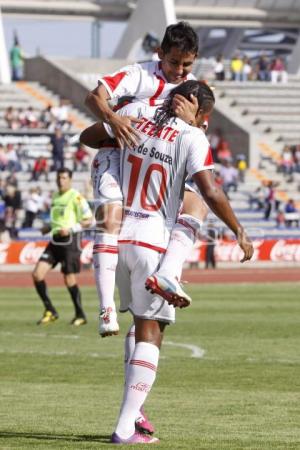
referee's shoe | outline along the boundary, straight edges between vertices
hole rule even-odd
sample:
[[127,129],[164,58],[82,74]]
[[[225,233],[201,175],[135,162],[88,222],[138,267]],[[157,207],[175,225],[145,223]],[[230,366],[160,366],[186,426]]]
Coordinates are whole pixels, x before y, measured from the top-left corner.
[[37,323],[37,325],[45,325],[53,322],[57,320],[59,316],[58,315],[57,313],[49,310],[45,310],[45,311],[42,317]]
[[87,321],[85,317],[75,317],[71,320],[70,324],[77,327],[82,325],[87,324]]

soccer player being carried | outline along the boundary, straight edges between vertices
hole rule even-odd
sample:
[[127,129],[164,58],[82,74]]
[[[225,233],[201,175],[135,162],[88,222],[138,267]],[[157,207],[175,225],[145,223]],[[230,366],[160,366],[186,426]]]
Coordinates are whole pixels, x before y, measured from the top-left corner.
[[[198,51],[198,37],[190,25],[184,22],[180,22],[167,28],[158,53],[160,60],[126,66],[113,74],[102,77],[97,88],[88,94],[86,104],[99,119],[109,124],[120,148],[136,145],[138,133],[132,125],[140,120],[119,115],[110,108],[108,101],[111,99],[115,100],[128,95],[133,102],[142,102],[145,107],[156,108],[161,105],[172,89],[186,80],[196,78],[190,73]],[[122,215],[123,196],[119,184],[120,153],[115,148],[115,144],[108,143],[105,151],[101,150],[93,161],[92,174],[96,211],[97,231],[94,244],[93,259],[95,278],[100,305],[100,321],[99,332],[102,337],[118,333],[119,329],[114,299],[115,271],[118,259],[118,237]],[[183,263],[191,252],[198,232],[209,211],[204,201],[190,186],[186,184],[181,214],[173,229],[165,260],[155,280],[149,280],[151,289],[159,291],[166,299],[180,299],[184,302],[190,303],[190,298],[182,289],[179,283]],[[179,95],[175,97],[173,107],[175,112],[179,117],[183,116],[191,125],[195,125],[195,115],[198,109],[198,100],[192,97],[189,101]],[[91,147],[99,147],[99,139],[95,146],[95,137],[89,130],[81,134],[81,142]],[[210,151],[207,155],[207,165],[212,163]],[[152,207],[150,203],[145,209],[150,212]]]
[[[178,221],[177,217],[182,197],[182,188],[186,175],[192,176],[208,206],[234,233],[243,252],[242,262],[250,259],[253,254],[253,246],[247,237],[243,228],[238,221],[222,189],[216,185],[212,171],[213,165],[209,161],[209,144],[204,132],[201,128],[205,115],[210,113],[214,104],[214,97],[212,91],[204,82],[189,80],[175,88],[160,108],[152,115],[150,110],[136,103],[125,106],[119,113],[125,116],[136,116],[140,109],[140,122],[134,126],[139,138],[139,145],[127,146],[121,151],[121,163],[120,167],[121,185],[124,202],[124,214],[119,237],[119,259],[117,273],[117,283],[120,294],[120,312],[130,311],[134,318],[135,332],[131,329],[126,338],[125,373],[124,395],[116,427],[111,439],[111,443],[118,444],[156,443],[158,439],[152,436],[153,428],[141,427],[141,421],[136,419],[143,414],[142,408],[155,380],[163,334],[166,325],[175,322],[175,306],[188,306],[184,299],[165,301],[161,296],[152,294],[145,289],[145,279],[157,271],[168,245],[169,239]],[[174,115],[173,100],[175,94],[183,95],[188,101],[192,95],[197,99],[199,107],[195,117],[197,127],[192,127]],[[101,125],[97,123],[95,127],[99,136],[105,137],[104,128],[110,136],[113,130],[106,124]]]

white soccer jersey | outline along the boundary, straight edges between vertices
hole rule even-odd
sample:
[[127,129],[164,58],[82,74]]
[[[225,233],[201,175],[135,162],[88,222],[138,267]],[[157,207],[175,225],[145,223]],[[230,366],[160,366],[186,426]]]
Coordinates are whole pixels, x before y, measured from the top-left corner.
[[[203,131],[189,125],[177,118],[171,119],[167,125],[160,130],[156,129],[152,116],[147,113],[144,103],[142,109],[143,113],[140,124],[134,125],[140,136],[140,145],[134,148],[121,151],[120,173],[124,202],[124,217],[119,239],[120,243],[125,243],[129,241],[146,245],[159,250],[164,250],[168,244],[170,232],[176,220],[181,198],[182,198],[184,181],[187,175],[192,175],[200,171],[214,168],[209,143]],[[126,106],[118,112],[122,115],[140,116],[138,102]]]
[[[119,98],[123,96],[131,96],[151,106],[156,106],[161,105],[172,89],[178,85],[176,84],[168,83],[162,71],[160,61],[149,61],[151,62],[139,63],[126,66],[113,74],[102,77],[99,81],[101,83],[105,86],[112,99]],[[194,75],[188,74],[185,80],[195,80]]]

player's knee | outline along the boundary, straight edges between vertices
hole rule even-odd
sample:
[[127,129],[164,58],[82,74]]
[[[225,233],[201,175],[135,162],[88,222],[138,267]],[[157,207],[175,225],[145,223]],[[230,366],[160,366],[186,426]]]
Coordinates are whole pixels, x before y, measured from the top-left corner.
[[38,271],[34,270],[32,273],[32,278],[34,283],[38,282],[43,280],[43,278],[39,273]]

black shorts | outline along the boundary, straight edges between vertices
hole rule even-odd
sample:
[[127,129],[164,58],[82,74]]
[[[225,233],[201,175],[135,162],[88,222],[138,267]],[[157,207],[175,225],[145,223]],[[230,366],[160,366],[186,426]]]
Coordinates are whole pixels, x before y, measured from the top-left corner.
[[54,237],[50,243],[47,246],[40,258],[39,261],[43,261],[49,263],[53,268],[59,263],[61,263],[61,272],[64,274],[71,274],[80,272],[80,258],[81,252],[80,245],[80,241],[75,233],[71,240],[68,236],[68,238]]

